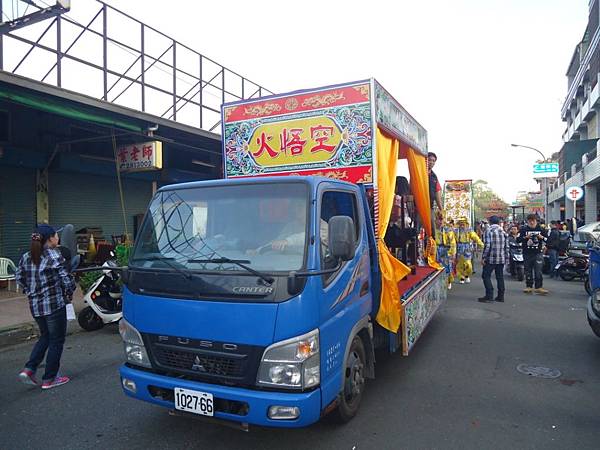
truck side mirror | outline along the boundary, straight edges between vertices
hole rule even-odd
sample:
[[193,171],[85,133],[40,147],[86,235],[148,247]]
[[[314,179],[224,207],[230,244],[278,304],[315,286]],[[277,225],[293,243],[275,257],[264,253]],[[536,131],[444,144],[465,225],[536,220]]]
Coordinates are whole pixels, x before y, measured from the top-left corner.
[[343,261],[349,261],[354,257],[356,244],[355,227],[353,219],[346,216],[334,216],[330,218],[328,226],[328,235],[329,249],[332,256],[336,259],[340,259]]

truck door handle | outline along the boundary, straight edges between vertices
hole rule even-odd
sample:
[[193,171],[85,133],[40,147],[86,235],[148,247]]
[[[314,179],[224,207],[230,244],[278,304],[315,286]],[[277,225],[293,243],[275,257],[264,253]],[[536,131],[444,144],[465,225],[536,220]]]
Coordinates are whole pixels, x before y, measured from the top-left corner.
[[367,280],[361,287],[359,295],[361,297],[367,294],[369,290],[369,283]]

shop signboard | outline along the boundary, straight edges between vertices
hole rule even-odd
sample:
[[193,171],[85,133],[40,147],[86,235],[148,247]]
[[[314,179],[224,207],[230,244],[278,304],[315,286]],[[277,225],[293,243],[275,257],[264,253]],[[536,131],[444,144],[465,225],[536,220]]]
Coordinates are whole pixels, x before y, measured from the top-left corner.
[[117,152],[118,166],[120,172],[134,172],[154,170],[158,170],[162,169],[162,142],[158,141],[151,141],[120,147]]
[[353,182],[372,183],[373,145],[372,133],[371,85],[368,80],[334,87],[324,88],[265,98],[254,101],[229,104],[223,108],[223,129],[225,174],[226,178],[235,178],[274,175],[319,175]]

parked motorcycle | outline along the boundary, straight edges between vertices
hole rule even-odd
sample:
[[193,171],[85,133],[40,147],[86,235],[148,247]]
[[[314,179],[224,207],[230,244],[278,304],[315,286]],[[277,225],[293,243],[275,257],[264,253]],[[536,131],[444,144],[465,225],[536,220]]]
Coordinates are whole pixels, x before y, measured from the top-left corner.
[[589,261],[589,256],[581,254],[582,255],[575,255],[571,254],[565,259],[557,264],[555,269],[561,278],[566,281],[571,281],[577,278],[584,280],[588,277]]
[[111,267],[117,267],[116,261],[112,259],[105,261],[102,267],[106,267],[102,274],[93,284],[84,296],[83,301],[87,306],[80,311],[77,318],[80,326],[87,331],[94,331],[100,329],[106,324],[119,321],[122,317],[122,290],[119,282],[120,276],[118,271],[110,270]]
[[520,243],[513,242],[509,242],[510,258],[510,263],[509,268],[511,276],[519,281],[523,281],[524,277],[524,266],[523,249]]

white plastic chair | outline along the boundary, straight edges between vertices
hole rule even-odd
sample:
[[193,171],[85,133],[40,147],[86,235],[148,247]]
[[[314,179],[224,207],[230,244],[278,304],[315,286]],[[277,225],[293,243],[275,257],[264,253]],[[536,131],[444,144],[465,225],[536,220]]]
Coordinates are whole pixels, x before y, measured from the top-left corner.
[[19,292],[19,287],[16,281],[16,273],[17,269],[15,265],[11,259],[5,258],[0,257],[0,281],[8,281],[8,288],[10,291],[10,282],[15,281],[16,288],[16,292]]

